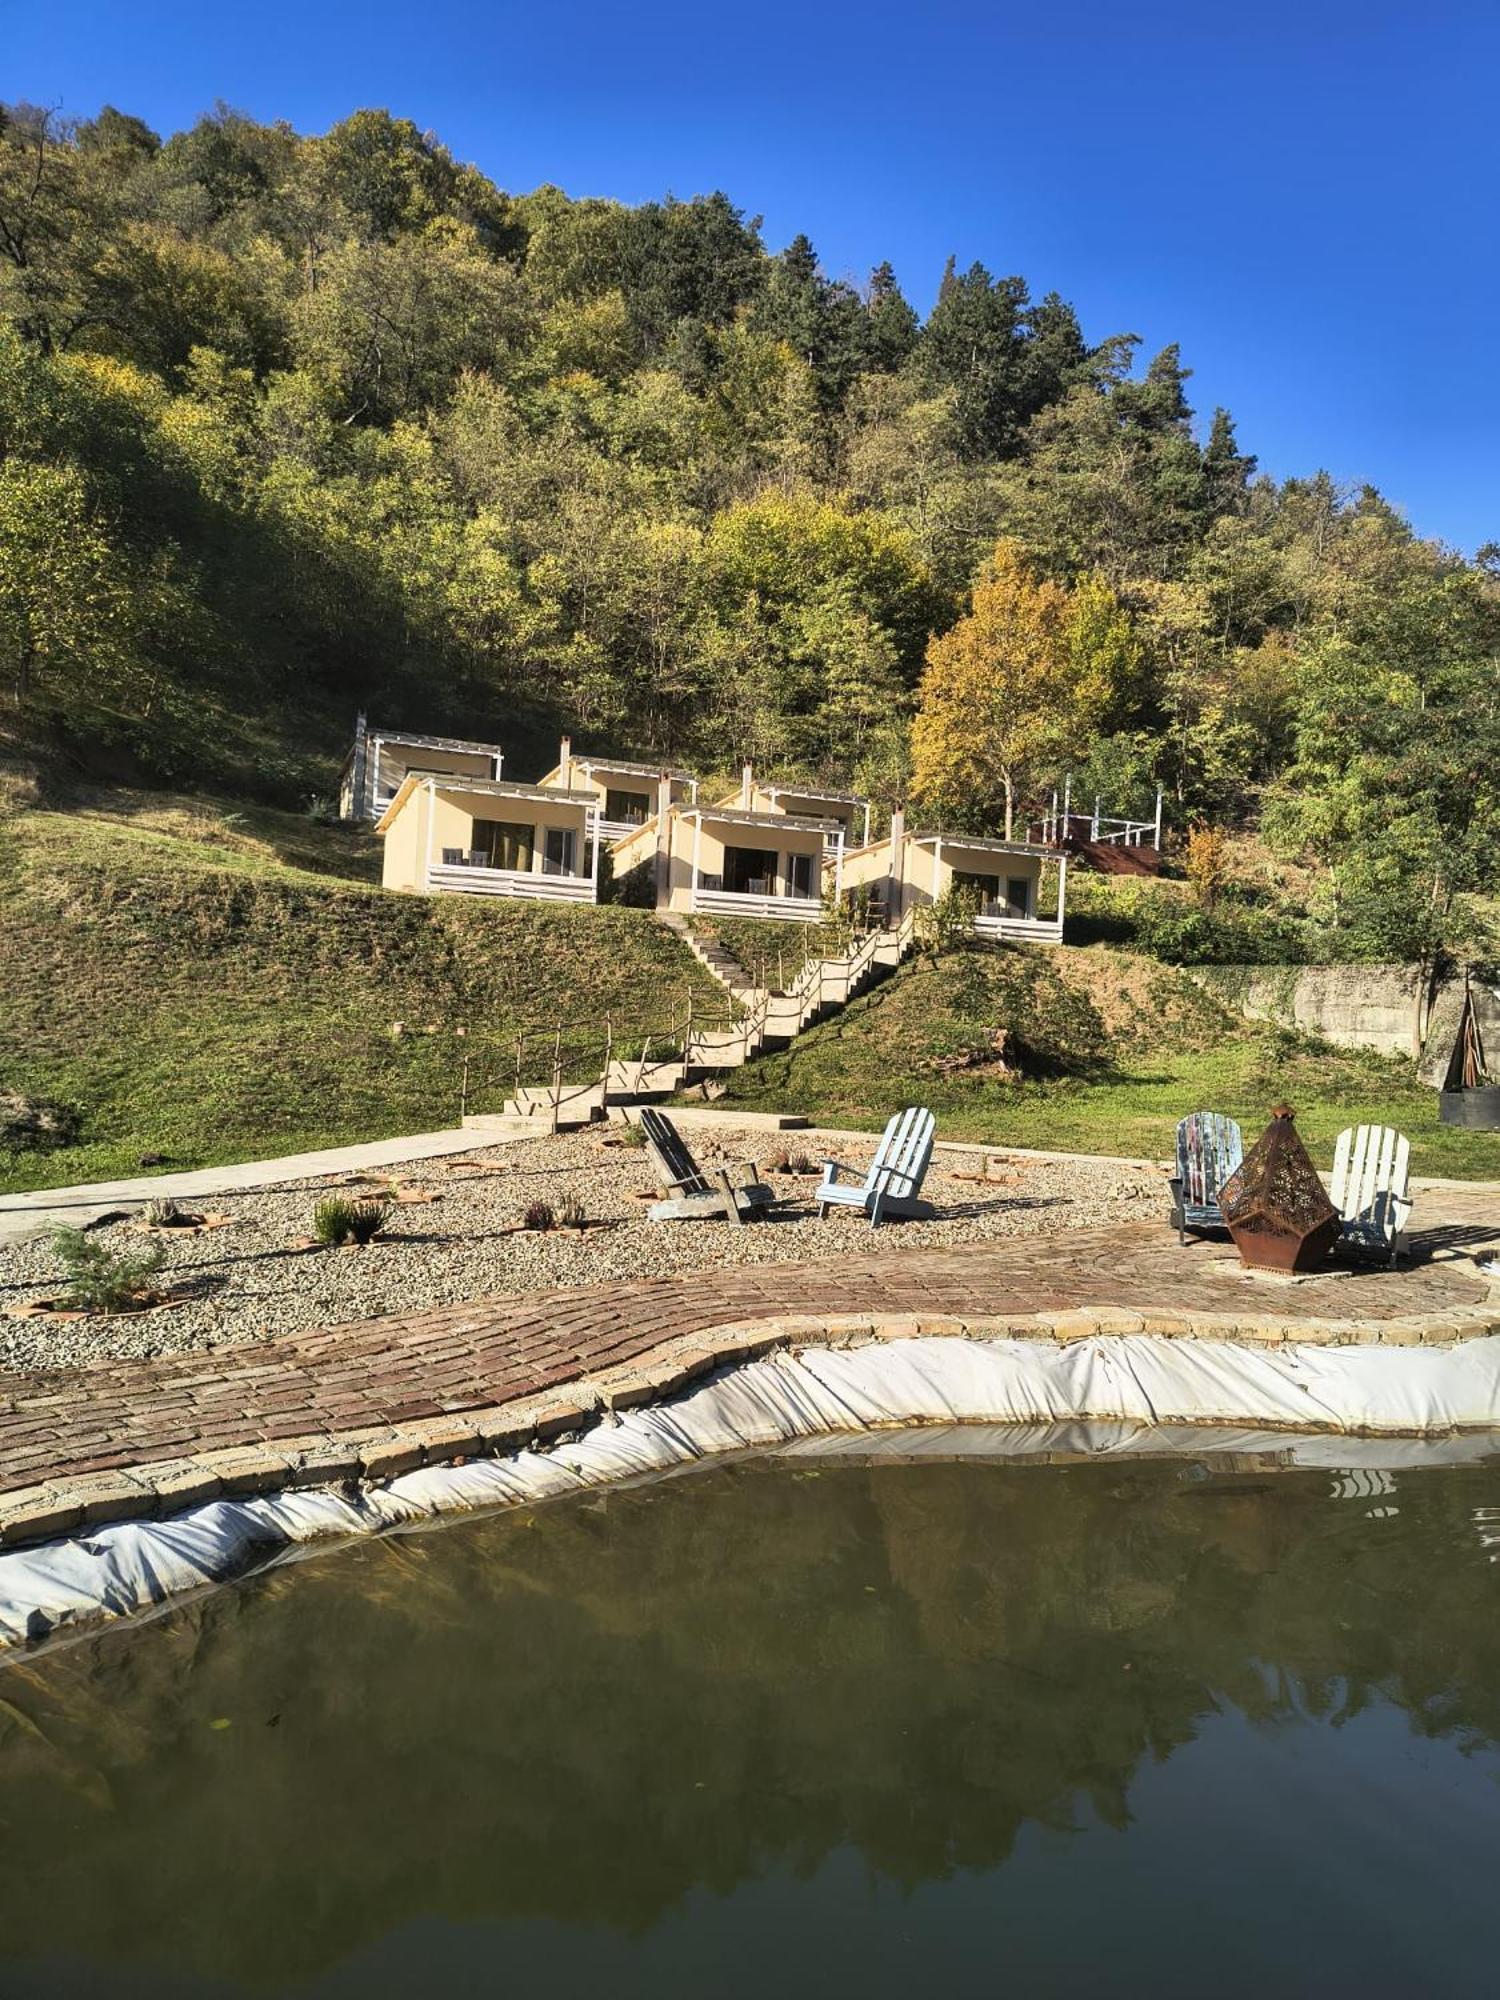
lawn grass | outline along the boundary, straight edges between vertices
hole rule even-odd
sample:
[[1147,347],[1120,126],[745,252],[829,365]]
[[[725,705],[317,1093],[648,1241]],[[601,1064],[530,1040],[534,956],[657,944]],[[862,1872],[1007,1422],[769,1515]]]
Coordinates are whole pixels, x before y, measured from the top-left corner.
[[[209,1165],[456,1124],[467,1058],[471,1110],[497,1109],[515,1081],[517,1031],[565,1021],[564,1074],[585,1073],[601,1059],[605,1018],[629,1053],[683,1016],[689,991],[702,1018],[723,1010],[726,997],[678,938],[648,912],[394,895],[370,884],[375,846],[370,836],[267,810],[120,792],[94,795],[77,810],[22,810],[0,821],[0,1088],[75,1106],[82,1121],[76,1144],[46,1152],[0,1149],[0,1189],[14,1190],[137,1173],[142,1154],[161,1154],[172,1167]],[[551,1074],[551,1034],[527,1043],[524,1081]]]
[[[1250,1140],[1259,1135],[1274,1102],[1287,1100],[1316,1164],[1329,1168],[1338,1131],[1359,1122],[1392,1124],[1411,1137],[1414,1173],[1463,1179],[1500,1178],[1500,1135],[1456,1130],[1439,1124],[1436,1093],[1417,1082],[1411,1063],[1334,1046],[1234,1017],[1179,972],[1105,948],[1041,952],[1029,948],[952,954],[917,960],[781,1053],[764,1057],[730,1077],[725,1108],[801,1113],[829,1125],[878,1130],[895,1108],[923,1102],[938,1114],[940,1136],[1027,1148],[1165,1159],[1172,1153],[1176,1121],[1194,1109],[1211,1108],[1236,1116]],[[1022,1043],[1022,1079],[1006,1079],[987,1058],[991,1031],[1003,1025]]]

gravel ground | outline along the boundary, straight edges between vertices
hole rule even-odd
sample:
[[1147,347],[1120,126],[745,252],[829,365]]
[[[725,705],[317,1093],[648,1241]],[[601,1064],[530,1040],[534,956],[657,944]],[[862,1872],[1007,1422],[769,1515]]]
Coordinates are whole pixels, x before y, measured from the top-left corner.
[[[0,1317],[0,1368],[26,1370],[235,1344],[306,1328],[483,1297],[742,1263],[792,1262],[841,1254],[864,1225],[848,1210],[819,1222],[810,1198],[817,1181],[764,1172],[783,1200],[774,1220],[732,1229],[720,1221],[650,1224],[641,1195],[658,1193],[645,1153],[588,1132],[489,1149],[472,1155],[493,1171],[467,1174],[446,1161],[418,1165],[399,1184],[439,1199],[396,1205],[381,1239],[360,1250],[309,1251],[292,1247],[310,1233],[313,1207],[327,1190],[378,1196],[390,1186],[385,1177],[337,1177],[206,1199],[195,1206],[233,1218],[227,1226],[199,1232],[156,1231],[167,1258],[157,1284],[188,1289],[187,1301],[142,1313],[69,1319]],[[896,1224],[889,1237],[904,1247],[928,1247],[1161,1218],[1166,1198],[1161,1176],[1100,1163],[1010,1163],[1003,1181],[979,1183],[954,1177],[979,1165],[977,1156],[939,1154],[922,1191],[942,1212],[940,1220]],[[57,1293],[62,1275],[48,1242],[0,1249],[0,1314]],[[779,1140],[763,1133],[694,1129],[688,1139],[701,1165],[769,1158]],[[514,1229],[530,1202],[579,1201],[592,1227],[541,1233]],[[139,1249],[147,1238],[124,1222],[90,1232],[112,1249]],[[862,1169],[873,1153],[874,1141],[844,1148],[847,1163]]]

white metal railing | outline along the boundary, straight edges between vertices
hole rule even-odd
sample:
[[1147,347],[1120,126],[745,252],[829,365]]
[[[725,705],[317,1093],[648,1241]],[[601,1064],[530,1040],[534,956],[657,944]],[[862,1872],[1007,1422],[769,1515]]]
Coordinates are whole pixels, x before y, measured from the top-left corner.
[[1102,817],[1093,822],[1091,838],[1105,844],[1116,844],[1129,846],[1154,844],[1156,831],[1154,823]]
[[1018,917],[996,909],[981,910],[974,920],[974,929],[977,935],[987,938],[1013,938],[1062,943],[1063,926],[1061,918]]
[[596,885],[590,877],[542,873],[479,866],[435,863],[426,870],[428,890],[476,893],[498,896],[589,903],[596,902]]
[[696,913],[708,915],[739,916],[814,922],[822,918],[823,906],[817,898],[707,889],[699,887],[693,893],[693,908]]
[[1060,805],[1055,791],[1041,822],[1041,844],[1055,846],[1072,839],[1086,839],[1097,843],[1131,846],[1147,845],[1161,847],[1163,794],[1159,788],[1153,821],[1136,821],[1131,818],[1101,814],[1099,799],[1095,799],[1092,812],[1074,812],[1066,792]]

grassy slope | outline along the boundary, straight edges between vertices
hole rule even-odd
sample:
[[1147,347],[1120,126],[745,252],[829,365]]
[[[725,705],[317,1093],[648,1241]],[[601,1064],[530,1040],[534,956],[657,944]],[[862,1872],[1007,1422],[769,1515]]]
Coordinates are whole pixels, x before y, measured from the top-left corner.
[[[1171,1152],[1176,1119],[1198,1107],[1230,1112],[1255,1136],[1279,1097],[1292,1103],[1315,1161],[1327,1168],[1339,1129],[1356,1122],[1393,1123],[1412,1138],[1414,1171],[1460,1178],[1500,1178],[1500,1134],[1461,1133],[1438,1124],[1436,1094],[1416,1083],[1408,1063],[1287,1036],[1223,1012],[1182,974],[1124,953],[1098,948],[962,953],[917,961],[781,1053],[748,1066],[731,1080],[726,1107],[800,1111],[827,1123],[877,1129],[902,1104],[925,1102],[938,1113],[942,1135],[1020,1146],[1165,1158]],[[1024,1081],[1006,1081],[994,1067],[953,1068],[970,1053],[987,1058],[990,1031],[1004,1024],[1025,1044]]]
[[[681,1015],[690,986],[704,1012],[723,1007],[723,995],[675,936],[644,912],[399,897],[374,887],[375,843],[366,836],[274,812],[122,793],[96,794],[67,811],[24,810],[0,821],[0,1086],[75,1103],[85,1118],[78,1144],[50,1153],[0,1151],[0,1188],[50,1185],[135,1171],[142,1152],[165,1153],[175,1165],[207,1164],[456,1123],[462,1058],[472,1061],[471,1108],[496,1108],[514,1079],[515,1033],[522,1024],[613,1020],[619,1034],[660,1031]],[[569,1041],[565,1071],[598,1059],[594,1036]],[[550,1064],[550,1039],[536,1045],[529,1081]]]

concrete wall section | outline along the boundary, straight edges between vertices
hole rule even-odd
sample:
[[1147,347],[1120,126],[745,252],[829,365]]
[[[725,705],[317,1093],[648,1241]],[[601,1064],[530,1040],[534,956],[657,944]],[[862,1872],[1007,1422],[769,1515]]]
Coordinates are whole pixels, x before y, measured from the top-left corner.
[[[1191,967],[1192,975],[1249,1018],[1273,1021],[1345,1047],[1362,1047],[1409,1059],[1420,1053],[1420,1073],[1425,1083],[1442,1086],[1462,1011],[1464,980],[1461,973],[1442,980],[1433,991],[1421,967],[1400,964],[1323,966]],[[1491,1061],[1500,1060],[1500,990],[1474,981],[1472,987],[1481,1030]]]

